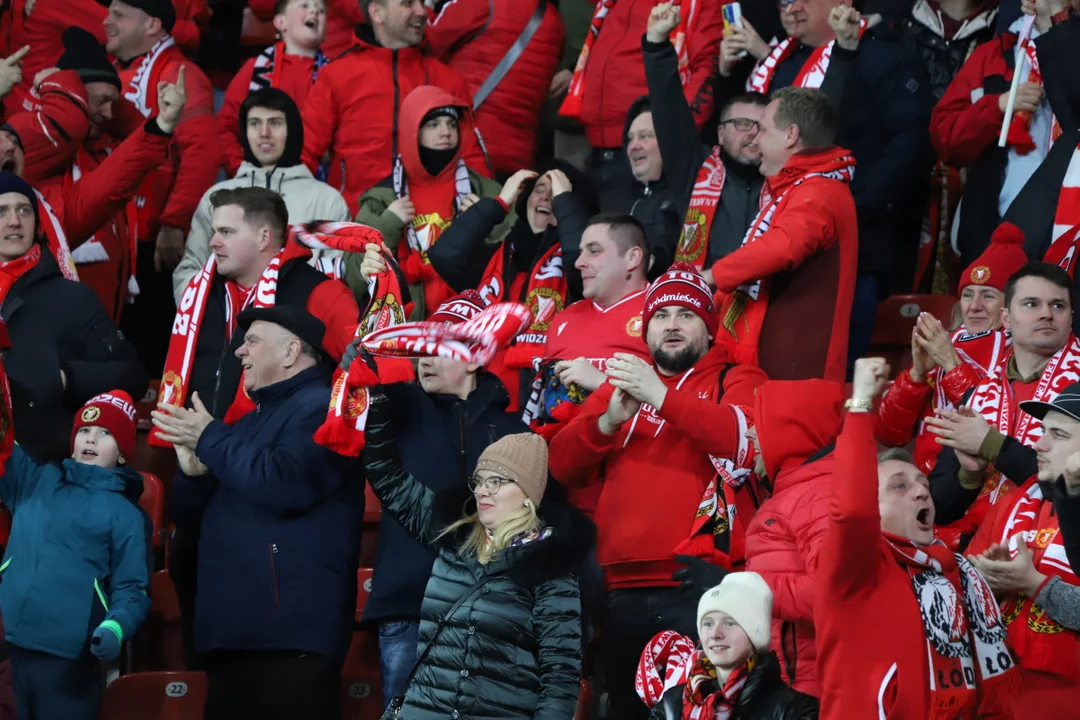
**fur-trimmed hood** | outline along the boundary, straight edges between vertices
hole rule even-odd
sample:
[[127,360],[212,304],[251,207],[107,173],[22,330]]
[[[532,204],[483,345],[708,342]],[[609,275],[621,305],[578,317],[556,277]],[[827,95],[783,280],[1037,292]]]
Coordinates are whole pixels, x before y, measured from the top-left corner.
[[[511,564],[505,575],[521,587],[533,587],[545,581],[571,573],[577,574],[589,553],[594,549],[596,541],[596,527],[584,514],[566,502],[564,492],[557,482],[549,478],[544,498],[540,506],[539,515],[545,527],[553,528],[548,538],[512,549]],[[434,526],[441,529],[447,527],[465,515],[475,511],[475,499],[467,488],[436,493],[433,509]],[[468,529],[463,527],[436,540],[438,549],[444,552],[455,552],[465,539]]]

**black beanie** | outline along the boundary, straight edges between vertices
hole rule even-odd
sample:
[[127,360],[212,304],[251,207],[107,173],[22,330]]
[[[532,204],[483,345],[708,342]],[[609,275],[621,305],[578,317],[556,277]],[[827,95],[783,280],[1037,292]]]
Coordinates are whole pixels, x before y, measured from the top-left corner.
[[78,26],[72,26],[64,30],[62,37],[65,50],[56,66],[62,70],[74,70],[84,83],[102,82],[112,84],[119,90],[121,85],[119,76],[103,48],[91,33]]
[[461,112],[458,107],[452,106],[442,106],[429,111],[422,117],[421,126],[434,119],[443,116],[450,117],[456,120],[460,121],[461,116]]
[[15,128],[5,121],[0,127],[0,132],[6,132],[13,136],[16,145],[22,150],[24,150],[24,146],[20,136]]
[[12,172],[0,172],[0,195],[12,192],[22,194],[28,198],[33,208],[35,215],[35,229],[40,228],[39,207],[37,196],[32,187],[22,178]]
[[[171,0],[121,0],[128,6],[142,10],[152,17],[156,17],[160,19],[165,32],[171,33],[175,25],[176,19],[176,12]],[[107,7],[111,4],[112,0],[97,0],[99,4],[103,5]]]

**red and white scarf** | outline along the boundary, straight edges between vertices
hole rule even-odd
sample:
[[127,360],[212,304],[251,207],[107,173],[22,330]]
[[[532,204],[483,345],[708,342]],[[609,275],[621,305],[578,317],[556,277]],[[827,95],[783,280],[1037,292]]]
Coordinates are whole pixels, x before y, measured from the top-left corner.
[[[1074,682],[1078,679],[1074,657],[1077,634],[1061,626],[1030,598],[1013,592],[1002,602],[1002,615],[1008,628],[1010,643],[1026,670],[1035,670],[1066,677]],[[1017,553],[1018,542],[1023,541],[1030,547],[1035,568],[1044,575],[1059,577],[1069,585],[1080,585],[1080,580],[1069,562],[1064,546],[1057,515],[1054,511],[1052,500],[1046,499],[1038,482],[1032,479],[1020,494],[1000,530],[995,532],[995,542],[1008,546],[1013,556]]]
[[14,284],[24,275],[37,265],[41,258],[41,246],[35,242],[25,254],[13,260],[5,262],[0,262],[0,308],[2,306]]
[[[1011,348],[1011,336],[1008,331],[999,329],[976,334],[971,334],[962,326],[952,334],[950,340],[961,361],[982,371],[984,375],[989,376],[1009,357]],[[936,366],[930,375],[935,394],[934,409],[955,409],[953,403],[947,398],[941,379],[945,372],[940,366]],[[925,430],[925,423],[920,428],[920,434]]]
[[[759,61],[747,81],[746,90],[769,94],[776,69],[794,53],[799,46],[799,41],[793,37],[788,37],[777,45],[763,60]],[[835,39],[826,44],[815,48],[803,65],[792,84],[793,87],[816,89],[820,88],[831,61],[831,55],[836,42]],[[867,27],[867,20],[863,19],[860,23],[860,39]]]
[[[279,42],[266,48],[256,56],[249,85],[249,94],[267,88],[279,88],[282,69],[284,62],[283,58],[286,52],[284,42]],[[316,50],[312,72],[311,83],[315,84],[319,71],[329,60],[320,50]]]
[[651,709],[660,703],[668,690],[682,686],[681,710],[680,719],[685,720],[727,720],[733,716],[735,704],[756,662],[756,658],[751,658],[734,670],[720,688],[716,670],[703,651],[697,648],[692,640],[673,631],[664,631],[655,636],[643,650],[635,676],[635,688],[642,701]]
[[79,280],[63,227],[53,210],[42,194],[36,190],[35,191],[40,211],[39,213],[42,229],[47,239],[50,250],[55,257],[61,273],[66,279],[74,281]]
[[978,711],[981,701],[994,705],[1005,697],[1019,695],[1021,681],[1006,640],[1008,633],[992,591],[986,581],[965,557],[951,552],[940,540],[925,546],[917,546],[905,538],[885,534],[894,559],[907,570],[920,611],[926,637],[931,699],[926,720],[952,720],[956,718],[982,716]]
[[[675,255],[675,262],[688,262],[702,270],[708,256],[708,245],[713,221],[725,183],[727,171],[721,155],[721,149],[717,145],[699,170],[692,191]],[[767,184],[763,184],[759,202],[759,208],[764,206],[768,197]]]
[[144,118],[148,118],[158,113],[157,88],[165,68],[165,63],[158,62],[168,49],[175,46],[175,39],[170,35],[166,35],[154,45],[149,52],[144,55],[123,96],[131,102]]
[[[577,60],[565,99],[559,109],[559,115],[574,118],[580,117],[585,89],[585,69],[593,47],[606,19],[618,0],[600,0],[596,5],[596,9],[581,51]],[[680,11],[681,21],[669,37],[677,53],[680,82],[684,88],[688,85],[692,76],[687,40],[691,28],[696,20],[701,0],[672,0],[671,5]]]

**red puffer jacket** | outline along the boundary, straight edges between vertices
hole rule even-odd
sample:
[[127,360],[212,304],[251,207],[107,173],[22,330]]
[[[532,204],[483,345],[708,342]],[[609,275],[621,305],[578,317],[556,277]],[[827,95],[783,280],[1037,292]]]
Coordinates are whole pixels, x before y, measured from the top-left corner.
[[760,573],[774,594],[772,648],[779,655],[785,679],[799,691],[819,696],[813,616],[817,562],[823,536],[829,524],[829,505],[835,461],[831,448],[841,429],[843,387],[838,383],[822,380],[770,381],[758,389],[754,417],[761,452],[769,479],[773,477],[773,496],[760,507],[748,526],[746,537],[747,569]]
[[[326,152],[331,152],[331,173],[327,182],[341,191],[352,213],[356,215],[360,196],[392,173],[394,155],[399,152],[398,118],[401,101],[415,88],[422,85],[437,86],[470,104],[472,97],[464,80],[459,74],[431,56],[424,47],[391,50],[378,45],[369,26],[357,26],[355,44],[345,53],[322,69],[301,110],[304,133],[303,162],[314,172]],[[489,175],[482,151],[475,137],[462,137],[461,142],[465,161],[470,168],[485,175]]]
[[925,418],[932,415],[936,409],[957,407],[965,394],[1010,355],[1011,339],[1005,330],[997,330],[968,335],[962,326],[952,335],[952,341],[963,362],[947,373],[936,367],[924,382],[918,384],[912,380],[909,369],[902,372],[881,402],[875,426],[875,434],[878,440],[887,446],[902,447],[915,439],[914,457],[918,468],[928,475],[933,468],[941,448],[934,435],[926,430]]
[[[326,0],[327,18],[326,37],[320,48],[327,57],[333,59],[350,48],[353,41],[355,25],[365,22],[358,0]],[[276,0],[248,0],[248,6],[256,18],[268,23],[273,19]]]
[[[493,169],[509,174],[532,166],[535,159],[538,125],[548,88],[559,64],[565,38],[565,27],[561,17],[554,7],[549,7],[541,24],[514,65],[476,113],[475,120],[484,138]],[[454,0],[444,6],[426,32],[432,52],[465,78],[470,91],[474,95],[506,53],[514,44],[537,8],[535,0]]]

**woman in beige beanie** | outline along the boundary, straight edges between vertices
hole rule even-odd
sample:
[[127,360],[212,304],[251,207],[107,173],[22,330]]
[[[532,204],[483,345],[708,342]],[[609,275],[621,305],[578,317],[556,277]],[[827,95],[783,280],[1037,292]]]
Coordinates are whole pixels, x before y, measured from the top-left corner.
[[401,469],[389,402],[376,394],[369,409],[364,456],[367,477],[385,512],[437,555],[422,603],[417,664],[410,676],[404,696],[390,705],[400,707],[398,717],[413,720],[480,717],[513,720],[566,720],[574,715],[581,674],[582,629],[580,590],[575,572],[595,544],[595,527],[584,515],[548,493],[547,446],[541,437],[528,433],[505,436],[484,449],[467,486],[454,497],[437,494]]

